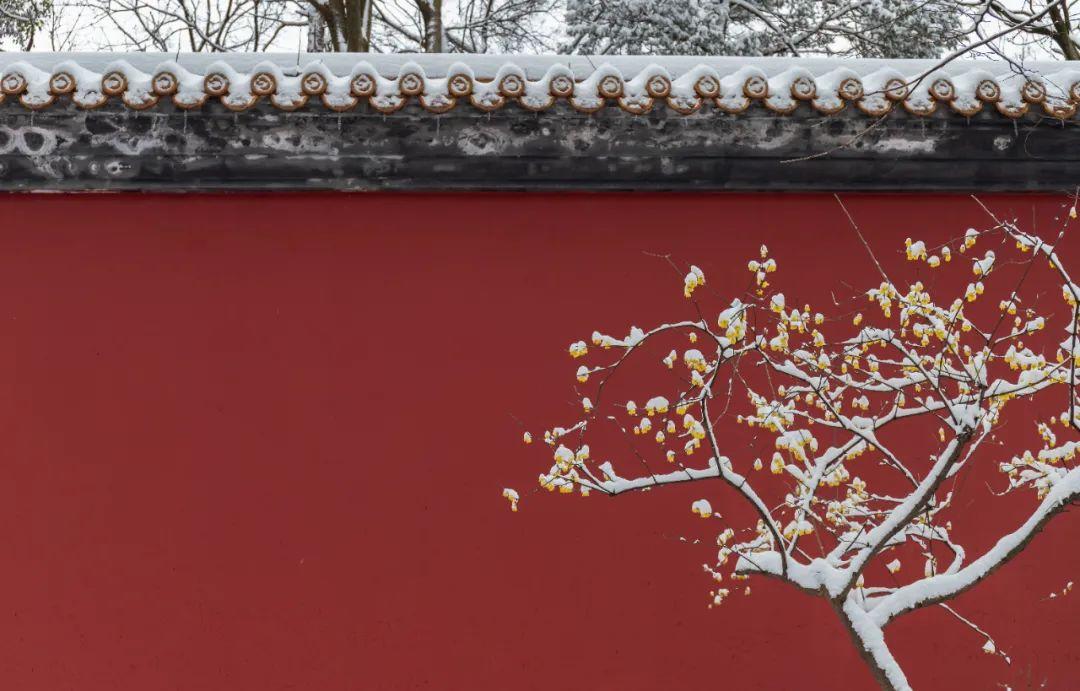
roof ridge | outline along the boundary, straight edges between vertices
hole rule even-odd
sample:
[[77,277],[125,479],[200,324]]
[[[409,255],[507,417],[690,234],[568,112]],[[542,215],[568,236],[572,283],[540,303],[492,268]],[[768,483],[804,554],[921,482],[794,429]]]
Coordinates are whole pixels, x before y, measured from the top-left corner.
[[[710,106],[726,114],[742,113],[756,103],[777,114],[794,113],[802,102],[821,114],[832,115],[851,105],[868,116],[882,116],[898,105],[915,116],[929,116],[943,104],[963,116],[973,116],[990,103],[996,112],[1008,118],[1021,118],[1036,104],[1048,117],[1073,118],[1080,104],[1080,69],[1064,65],[1054,74],[993,74],[980,63],[965,63],[963,72],[953,68],[906,74],[896,67],[914,67],[909,61],[897,61],[893,68],[888,61],[794,61],[775,63],[787,68],[770,74],[757,59],[725,61],[732,69],[701,63],[675,73],[656,61],[626,73],[611,61],[599,65],[583,76],[568,65],[549,61],[542,77],[530,79],[525,68],[510,58],[480,77],[466,61],[457,60],[446,67],[445,76],[430,77],[416,60],[381,70],[367,60],[356,60],[347,73],[335,73],[320,59],[291,70],[268,58],[241,72],[226,59],[208,63],[202,73],[191,72],[174,60],[165,60],[147,72],[120,58],[96,70],[85,67],[76,59],[61,60],[44,69],[27,58],[0,67],[0,102],[12,97],[28,109],[41,110],[68,98],[81,109],[99,108],[115,97],[136,111],[153,107],[169,98],[180,109],[198,108],[215,98],[229,111],[246,111],[265,99],[282,111],[298,110],[315,97],[330,111],[347,112],[365,102],[374,110],[388,115],[414,100],[429,113],[445,113],[463,101],[482,111],[495,111],[513,102],[530,111],[545,111],[564,101],[579,112],[592,113],[612,104],[633,115],[648,113],[659,102],[677,113],[692,114]],[[828,68],[816,75],[809,67]]]

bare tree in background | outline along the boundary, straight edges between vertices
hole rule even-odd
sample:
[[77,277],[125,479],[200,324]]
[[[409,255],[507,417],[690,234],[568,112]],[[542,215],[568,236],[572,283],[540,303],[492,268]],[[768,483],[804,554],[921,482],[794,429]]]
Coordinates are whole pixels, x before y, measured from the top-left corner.
[[375,3],[371,0],[304,0],[306,13],[311,19],[311,28],[308,34],[308,48],[338,52],[367,52],[371,50],[372,30],[372,21]]
[[44,36],[44,40],[40,40],[37,44],[43,47],[47,46],[51,52],[65,52],[79,49],[81,45],[80,38],[81,32],[86,30],[90,13],[84,8],[78,7],[66,8],[51,3],[42,20],[39,32]]
[[553,44],[550,20],[558,6],[558,0],[304,0],[318,18],[319,34],[308,45],[322,45],[328,50],[408,52],[464,52],[473,53],[549,50]]
[[997,25],[1016,29],[1011,42],[1017,47],[1023,50],[1034,48],[1066,60],[1080,60],[1080,3],[1076,0],[972,0],[961,3],[972,22],[974,33],[983,33],[988,26]]
[[[51,40],[53,48],[87,47],[133,50],[212,52],[294,50],[302,45],[311,52],[442,52],[539,51],[555,44],[549,35],[554,25],[550,18],[559,0],[58,0],[50,22],[58,37],[67,29],[66,40]],[[0,0],[13,18],[0,22],[0,29],[13,36],[16,27],[26,35],[25,9],[33,0]],[[77,16],[83,25],[103,28],[85,36],[98,42],[90,47],[70,33]]]
[[104,28],[103,47],[139,50],[208,52],[259,51],[274,47],[282,31],[288,27],[301,27],[307,25],[307,18],[299,15],[290,3],[279,0],[70,0],[66,4],[67,11],[80,11],[87,14],[91,23]]

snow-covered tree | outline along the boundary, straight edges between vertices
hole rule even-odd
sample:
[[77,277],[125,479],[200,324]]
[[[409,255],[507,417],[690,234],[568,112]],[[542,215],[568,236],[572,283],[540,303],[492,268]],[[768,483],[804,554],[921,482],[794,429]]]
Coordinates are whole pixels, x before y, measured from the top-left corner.
[[857,57],[900,57],[935,58],[952,49],[970,47],[975,55],[993,54],[1018,63],[1026,58],[1080,59],[1080,3],[1068,0],[566,0],[567,40],[563,48],[572,52],[610,54],[771,55],[835,55]]
[[[885,629],[898,618],[922,608],[938,607],[979,634],[984,652],[1006,657],[992,637],[949,602],[983,581],[1024,550],[1049,521],[1080,497],[1080,399],[1076,390],[1080,360],[1080,291],[1057,249],[1076,213],[1075,198],[1066,204],[1061,231],[1046,239],[1021,228],[1017,221],[990,216],[987,225],[935,246],[911,237],[899,251],[906,261],[881,263],[856,227],[856,236],[878,275],[871,287],[819,311],[778,290],[783,269],[765,245],[744,266],[748,288],[738,296],[715,295],[699,266],[690,266],[680,287],[694,317],[614,336],[598,332],[569,346],[569,355],[584,362],[575,371],[581,416],[542,435],[554,462],[539,477],[540,487],[557,493],[618,495],[692,482],[701,490],[689,510],[716,523],[717,553],[703,568],[713,580],[709,606],[718,606],[737,589],[749,595],[748,578],[771,578],[829,602],[883,689],[909,689],[909,682],[886,642]],[[955,536],[987,531],[985,516],[966,514],[963,477],[979,467],[997,478],[996,495],[1014,494],[1026,504],[1026,516],[986,548]],[[509,487],[503,493],[516,512],[521,496]]]
[[43,18],[51,9],[51,0],[0,0],[0,41],[10,41],[21,49],[29,49],[33,47],[35,31],[40,27]]
[[567,50],[584,53],[613,54],[760,55],[783,55],[818,54],[869,57],[936,57],[961,43],[961,12],[956,3],[938,0],[672,0],[567,0]]

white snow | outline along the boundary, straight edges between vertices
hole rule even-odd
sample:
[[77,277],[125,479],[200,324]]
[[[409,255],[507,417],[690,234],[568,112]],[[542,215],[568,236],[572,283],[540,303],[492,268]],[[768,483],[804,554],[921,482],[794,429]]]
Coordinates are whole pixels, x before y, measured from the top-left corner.
[[629,480],[617,476],[612,468],[610,461],[598,466],[604,474],[611,479],[601,483],[594,488],[612,494],[617,494],[628,491],[642,489],[672,483],[719,477],[722,469],[717,466],[714,460],[710,459],[709,467],[700,470],[691,468],[682,469],[664,474],[656,474]]
[[973,585],[984,578],[995,568],[1010,557],[1043,523],[1045,519],[1058,510],[1065,504],[1080,495],[1080,467],[1074,469],[1057,481],[1036,510],[1017,530],[1001,538],[990,550],[967,566],[953,573],[944,573],[921,580],[899,589],[878,601],[870,613],[877,624],[883,626],[896,616],[911,609],[948,597]]
[[700,499],[693,502],[691,506],[691,512],[703,518],[708,518],[712,516],[713,510],[709,501],[705,499]]
[[[694,112],[710,99],[722,111],[739,113],[756,100],[778,113],[791,112],[803,102],[825,114],[836,112],[850,101],[869,114],[884,112],[893,106],[884,89],[898,87],[908,92],[902,104],[913,113],[928,114],[941,105],[969,116],[995,99],[998,112],[1011,117],[1021,116],[1034,102],[1052,117],[1071,117],[1075,108],[1068,91],[1080,82],[1080,69],[1049,63],[1025,63],[1026,75],[1016,75],[1006,62],[957,60],[918,80],[934,63],[920,60],[658,56],[621,56],[365,54],[362,60],[351,54],[283,54],[39,53],[0,53],[0,78],[17,75],[27,82],[21,100],[29,107],[45,107],[55,99],[54,90],[70,91],[76,102],[89,108],[105,102],[103,79],[109,74],[124,77],[120,96],[129,104],[146,105],[173,90],[160,88],[158,75],[172,74],[177,104],[198,107],[210,94],[237,111],[251,106],[265,93],[279,108],[294,109],[315,96],[331,109],[350,109],[365,97],[382,112],[393,112],[414,95],[429,111],[442,112],[462,98],[483,109],[502,108],[511,98],[534,111],[550,107],[560,95],[587,112],[604,106],[610,100],[632,113],[646,112],[655,100],[665,101],[678,112]],[[471,96],[451,88],[458,82],[469,85]],[[252,83],[260,75],[258,94]]]

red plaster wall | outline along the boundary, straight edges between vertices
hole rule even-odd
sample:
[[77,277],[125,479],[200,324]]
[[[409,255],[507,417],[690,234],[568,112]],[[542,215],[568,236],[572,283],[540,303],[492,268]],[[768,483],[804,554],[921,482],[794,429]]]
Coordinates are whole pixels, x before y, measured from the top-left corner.
[[[514,414],[535,431],[566,418],[574,403],[567,344],[600,328],[615,331],[685,313],[677,276],[643,249],[699,262],[719,291],[744,289],[743,261],[767,241],[790,281],[872,280],[874,275],[831,195],[365,195],[231,196],[7,196],[0,202],[0,688],[21,690],[312,689],[865,689],[874,685],[827,605],[777,584],[754,583],[755,594],[707,610],[708,581],[700,570],[715,548],[679,542],[677,535],[708,535],[687,508],[701,488],[582,500],[532,492],[545,455],[522,445]],[[1078,573],[1076,512],[1058,518],[1027,552],[957,604],[1013,655],[1012,667],[979,652],[983,640],[939,611],[918,612],[889,629],[889,638],[917,689],[1080,687],[1077,597],[1044,599]],[[851,196],[847,204],[873,242],[892,251],[906,235],[946,238],[986,218],[968,197]],[[1060,198],[987,197],[990,206],[1047,225],[1060,211]],[[1014,526],[1033,498],[994,504],[976,476],[971,509]],[[499,494],[504,485],[523,490],[522,511],[512,515]],[[968,528],[975,544],[987,545],[996,535]],[[721,511],[732,498],[719,491],[710,498]]]

